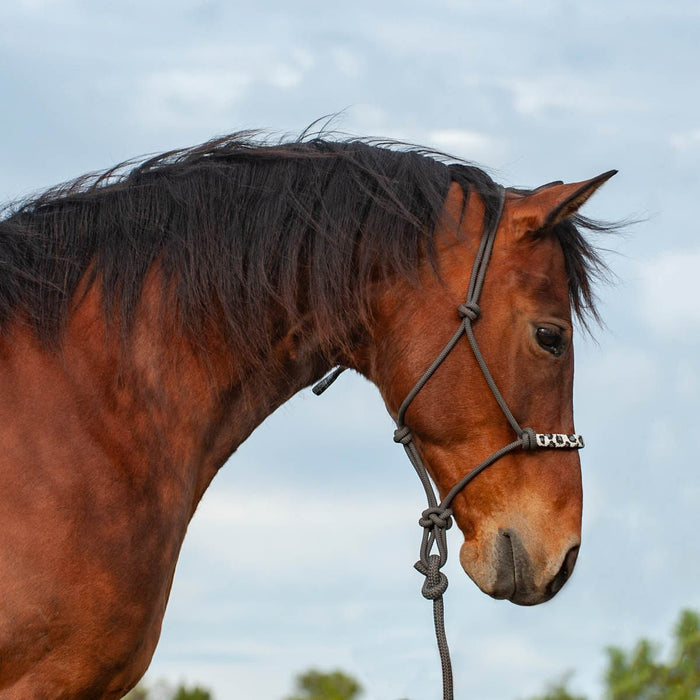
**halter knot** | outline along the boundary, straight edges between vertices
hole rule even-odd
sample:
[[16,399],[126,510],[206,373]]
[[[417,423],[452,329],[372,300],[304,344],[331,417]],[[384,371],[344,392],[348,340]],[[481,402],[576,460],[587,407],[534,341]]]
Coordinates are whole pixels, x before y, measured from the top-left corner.
[[443,508],[438,506],[425,509],[422,513],[421,517],[418,522],[420,526],[426,529],[430,529],[437,528],[445,530],[449,529],[452,525],[452,510],[449,508]]
[[445,574],[440,571],[441,564],[439,555],[433,554],[428,556],[427,563],[420,559],[414,566],[417,571],[426,577],[421,590],[423,596],[429,600],[435,600],[442,597],[448,586],[448,580]]
[[523,450],[529,451],[530,450],[535,450],[538,446],[535,432],[531,427],[527,427],[522,429],[522,431],[519,436]]
[[476,321],[480,316],[481,312],[480,308],[476,302],[471,301],[459,305],[457,308],[459,314],[462,319],[467,319],[471,322]]
[[394,442],[399,443],[406,445],[413,440],[412,435],[410,428],[404,425],[398,428],[394,431]]

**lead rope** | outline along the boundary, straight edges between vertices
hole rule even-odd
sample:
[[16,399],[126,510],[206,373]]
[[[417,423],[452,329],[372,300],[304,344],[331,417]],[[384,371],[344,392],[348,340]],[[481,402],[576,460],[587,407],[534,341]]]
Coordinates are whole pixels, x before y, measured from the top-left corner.
[[[444,606],[443,595],[448,586],[448,579],[441,570],[447,560],[448,553],[446,531],[451,527],[453,512],[450,506],[453,500],[464,487],[485,469],[505,455],[518,449],[529,450],[540,448],[583,448],[581,435],[537,434],[531,427],[521,428],[502,396],[485,362],[474,335],[472,325],[482,315],[478,303],[505,200],[505,190],[499,186],[496,214],[489,228],[482,236],[472,268],[466,302],[456,307],[462,321],[455,333],[405,398],[398,411],[393,441],[402,444],[422,484],[427,498],[428,506],[422,513],[419,524],[423,529],[419,559],[413,567],[425,577],[421,591],[423,596],[433,602],[433,615],[437,645],[441,661],[443,685],[443,700],[454,700],[453,676],[444,622]],[[426,468],[416,447],[411,430],[405,423],[405,414],[411,403],[459,341],[465,334],[487,384],[508,422],[518,437],[486,458],[454,485],[439,504]],[[322,394],[340,375],[346,368],[338,367],[311,389],[317,395]],[[437,555],[431,552],[437,546]]]

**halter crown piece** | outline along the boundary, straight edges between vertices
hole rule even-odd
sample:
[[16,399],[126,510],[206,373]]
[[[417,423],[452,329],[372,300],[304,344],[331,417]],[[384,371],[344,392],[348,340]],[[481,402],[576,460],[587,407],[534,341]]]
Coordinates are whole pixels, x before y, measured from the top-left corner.
[[[434,624],[442,668],[444,700],[454,700],[452,671],[448,645],[445,632],[443,595],[448,585],[447,577],[441,570],[448,558],[446,531],[452,526],[452,502],[465,486],[484,470],[505,455],[516,450],[555,449],[580,449],[584,447],[583,437],[578,434],[537,433],[530,427],[521,428],[501,394],[485,362],[474,335],[472,325],[482,316],[478,302],[499,224],[502,216],[505,199],[505,188],[499,187],[496,215],[488,229],[484,231],[472,268],[466,302],[456,308],[462,320],[455,333],[405,398],[398,411],[393,441],[402,444],[424,488],[428,503],[418,522],[423,529],[419,560],[414,566],[425,578],[421,591],[425,598],[433,601]],[[481,371],[494,397],[517,438],[493,453],[457,482],[442,501],[438,502],[426,468],[416,448],[410,428],[405,423],[405,414],[411,403],[459,341],[462,335],[466,336]],[[312,388],[317,396],[324,392],[346,368],[338,367]],[[435,546],[438,553],[431,553]]]

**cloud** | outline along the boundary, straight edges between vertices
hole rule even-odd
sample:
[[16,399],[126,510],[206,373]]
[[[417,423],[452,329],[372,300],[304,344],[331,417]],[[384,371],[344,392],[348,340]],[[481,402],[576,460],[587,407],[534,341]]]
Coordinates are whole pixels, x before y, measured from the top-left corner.
[[[656,360],[647,350],[616,344],[603,352],[586,352],[576,369],[576,387],[585,387],[585,398],[591,397],[596,403],[596,415],[620,414],[644,403],[654,395],[660,380],[660,375]],[[601,396],[607,397],[604,405],[599,406]]]
[[345,47],[333,47],[331,50],[331,56],[335,66],[342,75],[348,78],[356,78],[364,72],[364,61],[358,52],[354,52]]
[[532,671],[535,667],[548,671],[552,668],[552,663],[547,654],[537,649],[522,637],[507,633],[492,636],[489,645],[483,647],[478,655],[480,659],[480,663],[492,668],[495,673],[502,666],[504,657],[508,659],[509,668],[514,671]]
[[688,149],[700,148],[700,128],[695,128],[697,129],[674,133],[669,138],[669,142],[674,149],[681,151]]
[[[415,502],[394,498],[387,504],[380,494],[368,497],[348,498],[347,493],[312,494],[308,490],[276,487],[274,491],[253,489],[236,491],[213,489],[205,497],[189,529],[186,546],[231,571],[246,571],[248,576],[261,579],[294,582],[303,581],[312,571],[325,571],[328,577],[345,576],[352,570],[361,571],[376,550],[378,519],[381,519],[381,539],[403,544],[382,558],[396,562],[395,571],[401,571],[401,567],[415,555],[418,540],[413,525],[419,507]],[[260,543],[264,543],[265,557],[260,554]],[[231,544],[234,533],[241,535]],[[304,542],[312,542],[311,552]]]
[[314,58],[308,51],[292,47],[283,51],[274,46],[261,44],[246,46],[224,47],[213,46],[170,57],[170,67],[151,72],[138,81],[135,108],[137,119],[150,125],[174,128],[196,125],[217,130],[220,124],[231,121],[236,109],[247,99],[249,91],[256,85],[262,85],[269,88],[288,91],[299,87],[307,73],[314,64]]
[[488,134],[478,131],[455,128],[446,128],[428,132],[428,143],[440,149],[458,156],[462,156],[471,160],[486,161],[500,159],[507,149],[501,140]]
[[552,110],[569,112],[579,115],[597,115],[609,113],[622,108],[628,109],[636,105],[632,100],[610,92],[609,88],[603,84],[571,75],[545,75],[537,78],[520,78],[504,81],[504,85],[512,94],[515,111],[524,116],[540,118]]
[[700,247],[685,249],[670,249],[640,264],[638,270],[640,289],[638,312],[654,334],[667,340],[680,339],[687,341],[689,334],[700,331],[700,286]]
[[138,114],[143,121],[156,125],[171,127],[176,127],[184,123],[220,121],[223,116],[234,108],[254,79],[252,74],[237,70],[217,71],[207,69],[201,70],[187,70],[175,68],[152,73],[143,79],[141,86],[141,99],[138,106]]
[[43,13],[54,9],[54,8],[58,9],[59,6],[63,4],[60,0],[20,0],[16,4],[19,9],[33,13]]

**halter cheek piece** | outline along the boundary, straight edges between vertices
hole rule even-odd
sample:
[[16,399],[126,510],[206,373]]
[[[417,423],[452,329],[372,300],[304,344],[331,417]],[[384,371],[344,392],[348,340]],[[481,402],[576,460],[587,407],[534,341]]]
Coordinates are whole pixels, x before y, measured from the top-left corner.
[[[505,190],[499,187],[497,211],[491,225],[483,234],[472,268],[466,302],[456,307],[462,321],[455,333],[405,398],[398,411],[393,441],[402,444],[424,488],[429,506],[423,512],[418,524],[423,528],[419,560],[414,566],[425,578],[422,589],[423,596],[432,601],[437,642],[442,666],[444,700],[453,700],[453,682],[449,650],[445,633],[443,595],[448,585],[447,577],[441,570],[448,558],[446,531],[451,527],[453,511],[450,506],[456,496],[481,472],[507,454],[516,450],[557,449],[580,449],[585,446],[580,434],[537,433],[530,427],[521,428],[498,389],[484,360],[474,335],[472,325],[481,315],[478,302],[499,224],[502,216],[505,199]],[[494,397],[517,437],[514,441],[497,450],[468,473],[454,485],[443,500],[438,503],[426,468],[416,448],[410,428],[405,423],[405,414],[411,403],[459,341],[462,335],[466,336],[481,371]],[[321,395],[346,368],[339,367],[313,387],[314,394]],[[431,553],[434,546],[438,548],[436,554]]]

